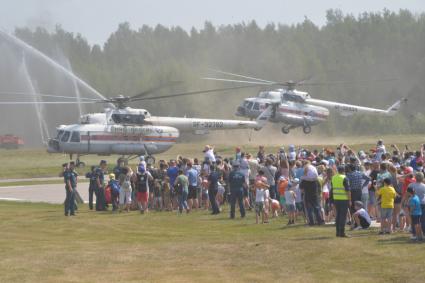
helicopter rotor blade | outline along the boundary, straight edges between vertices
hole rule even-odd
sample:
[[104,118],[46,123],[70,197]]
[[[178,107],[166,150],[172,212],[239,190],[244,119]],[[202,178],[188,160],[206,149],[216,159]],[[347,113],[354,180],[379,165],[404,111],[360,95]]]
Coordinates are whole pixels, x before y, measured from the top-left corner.
[[[56,98],[67,99],[76,99],[76,97],[64,96],[53,95],[49,94],[39,93],[18,92],[2,91],[0,91],[0,97],[2,97],[4,95],[12,95],[16,96],[13,98],[15,98],[18,96],[29,96],[34,97],[34,95],[36,95],[42,97]],[[99,101],[99,99],[84,98],[80,98],[81,100],[92,101]]]
[[248,79],[254,80],[267,83],[271,83],[271,84],[275,83],[275,82],[262,79],[248,76],[232,73],[210,68],[210,70],[215,72],[227,75],[243,78]]
[[87,101],[78,102],[72,101],[13,101],[15,102],[8,101],[0,101],[0,105],[35,105],[40,104],[38,105],[45,104],[80,104],[78,103],[85,104],[92,104],[97,102]]
[[182,82],[184,81],[172,81],[170,82],[156,86],[133,96],[129,97],[130,102],[131,101],[134,99],[144,97],[161,89],[184,83]]
[[219,81],[232,82],[243,83],[257,85],[273,85],[277,84],[273,82],[270,83],[262,82],[249,81],[243,80],[238,80],[226,79],[218,78],[208,77],[204,77],[200,79],[208,80]]
[[184,96],[188,96],[192,95],[209,93],[218,92],[223,92],[230,90],[241,89],[254,87],[256,86],[243,86],[233,87],[227,88],[213,89],[198,91],[194,91],[181,93],[166,95],[149,97],[137,98],[131,101],[137,101],[154,100],[168,98],[174,98]]
[[367,83],[382,82],[386,82],[398,80],[397,78],[388,78],[390,79],[385,79],[369,80],[349,81],[337,81],[321,82],[313,83],[315,82],[309,83],[303,83],[300,85],[307,86],[323,86],[342,85],[352,84]]

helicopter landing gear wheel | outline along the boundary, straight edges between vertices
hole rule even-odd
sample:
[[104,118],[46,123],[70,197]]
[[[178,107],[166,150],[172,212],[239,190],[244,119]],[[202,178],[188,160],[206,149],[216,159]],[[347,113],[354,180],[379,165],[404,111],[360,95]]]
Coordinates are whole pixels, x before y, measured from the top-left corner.
[[303,127],[303,130],[304,134],[307,134],[311,133],[311,126],[307,125]]
[[290,128],[286,126],[285,126],[281,128],[282,133],[285,134],[289,134],[290,130]]
[[155,164],[155,158],[152,156],[150,155],[146,157],[146,163],[149,164]]
[[76,166],[76,167],[80,168],[84,168],[85,167],[85,163],[81,161],[78,159],[76,159],[76,164],[75,162]]

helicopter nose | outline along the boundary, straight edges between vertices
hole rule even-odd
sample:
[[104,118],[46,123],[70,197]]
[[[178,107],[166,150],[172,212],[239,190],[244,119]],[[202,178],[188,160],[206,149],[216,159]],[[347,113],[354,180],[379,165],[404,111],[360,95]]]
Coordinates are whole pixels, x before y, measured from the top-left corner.
[[237,116],[245,116],[246,112],[246,109],[242,106],[238,106],[236,113]]

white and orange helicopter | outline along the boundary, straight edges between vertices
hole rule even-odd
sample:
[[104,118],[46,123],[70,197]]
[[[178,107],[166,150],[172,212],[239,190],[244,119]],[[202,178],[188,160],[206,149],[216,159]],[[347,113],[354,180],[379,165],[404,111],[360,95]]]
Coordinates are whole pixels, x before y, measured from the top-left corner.
[[[342,103],[312,98],[307,92],[297,90],[296,86],[315,86],[320,85],[343,84],[348,82],[341,81],[324,83],[314,83],[308,82],[309,79],[299,81],[277,82],[257,78],[249,76],[226,72],[220,70],[210,69],[223,75],[235,77],[235,79],[229,78],[205,77],[201,79],[216,81],[236,83],[254,86],[260,86],[279,87],[276,89],[259,92],[257,96],[244,99],[243,103],[237,107],[236,115],[253,119],[257,118],[269,105],[273,105],[273,109],[269,121],[283,124],[282,133],[288,134],[292,128],[302,127],[304,133],[308,135],[311,131],[311,127],[327,120],[331,109],[344,116],[349,116],[355,114],[364,114],[393,115],[399,110],[402,103],[407,102],[407,97],[402,98],[386,109],[380,109]],[[385,81],[391,81],[395,79],[386,79],[382,80],[368,81],[366,82]]]

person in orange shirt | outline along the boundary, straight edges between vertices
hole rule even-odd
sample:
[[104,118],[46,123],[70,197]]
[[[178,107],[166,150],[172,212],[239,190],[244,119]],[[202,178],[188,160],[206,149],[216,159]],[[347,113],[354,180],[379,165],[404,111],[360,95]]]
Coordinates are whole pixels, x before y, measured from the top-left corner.
[[282,175],[279,179],[278,184],[278,188],[280,199],[279,198],[280,206],[283,214],[285,211],[285,206],[286,202],[285,197],[285,193],[288,186],[288,179],[283,176]]

